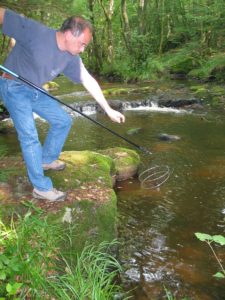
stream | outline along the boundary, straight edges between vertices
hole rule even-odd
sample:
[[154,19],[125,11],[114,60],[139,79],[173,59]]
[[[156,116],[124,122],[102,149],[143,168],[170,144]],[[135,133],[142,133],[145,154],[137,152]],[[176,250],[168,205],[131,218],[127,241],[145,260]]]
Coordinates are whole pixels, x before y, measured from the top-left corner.
[[[167,299],[166,290],[178,299],[221,300],[225,299],[225,284],[224,279],[217,279],[212,275],[218,272],[220,268],[208,245],[198,240],[195,236],[196,232],[225,235],[225,123],[224,112],[213,110],[206,107],[194,109],[186,108],[179,109],[158,107],[156,103],[149,107],[139,107],[135,109],[128,108],[124,113],[126,117],[126,124],[114,124],[102,114],[94,114],[90,111],[91,117],[130,139],[136,143],[149,149],[153,154],[147,156],[141,153],[142,168],[147,168],[152,165],[168,165],[171,173],[170,177],[160,188],[155,190],[142,188],[137,178],[117,183],[116,190],[118,201],[118,208],[119,226],[118,230],[120,245],[119,258],[125,271],[122,277],[122,282],[125,289],[130,292],[131,299],[140,300],[154,300]],[[65,145],[64,150],[95,150],[118,146],[132,148],[129,144],[105,131],[83,117],[76,117],[73,126]],[[78,99],[83,102],[92,99],[78,86],[71,97],[71,85],[63,82],[60,90],[61,98],[68,103],[73,103]],[[15,133],[0,135],[0,144],[6,145],[8,155],[20,151]],[[148,93],[144,94],[109,96],[111,100],[130,100],[150,97]],[[225,267],[225,254],[224,247],[215,245],[214,249],[222,263]],[[47,124],[38,120],[41,139],[45,136],[48,128]],[[170,141],[160,139],[161,134],[176,135],[179,139]],[[136,128],[132,135],[128,130]],[[183,89],[186,83],[182,82]],[[60,93],[55,91],[55,96]]]

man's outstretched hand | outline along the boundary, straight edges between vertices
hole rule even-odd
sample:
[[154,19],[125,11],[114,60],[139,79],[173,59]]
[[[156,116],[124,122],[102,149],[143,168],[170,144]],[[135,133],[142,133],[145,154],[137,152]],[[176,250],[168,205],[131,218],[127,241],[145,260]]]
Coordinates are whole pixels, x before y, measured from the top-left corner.
[[110,119],[114,122],[120,123],[124,123],[125,121],[125,116],[121,113],[113,109],[109,109],[111,110],[107,111],[107,113]]

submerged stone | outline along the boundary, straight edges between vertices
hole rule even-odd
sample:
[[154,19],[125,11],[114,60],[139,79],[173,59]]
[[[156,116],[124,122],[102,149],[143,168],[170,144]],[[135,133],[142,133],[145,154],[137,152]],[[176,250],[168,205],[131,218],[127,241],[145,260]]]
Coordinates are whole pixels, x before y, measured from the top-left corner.
[[163,141],[177,141],[181,139],[181,137],[176,135],[172,135],[164,133],[162,133],[158,135],[159,139]]
[[128,130],[127,133],[128,135],[132,135],[136,134],[140,132],[141,128],[132,128]]

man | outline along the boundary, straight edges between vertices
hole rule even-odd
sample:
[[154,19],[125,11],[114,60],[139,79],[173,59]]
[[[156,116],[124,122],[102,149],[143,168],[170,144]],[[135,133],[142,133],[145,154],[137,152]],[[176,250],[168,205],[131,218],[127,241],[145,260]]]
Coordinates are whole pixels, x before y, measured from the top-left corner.
[[[81,17],[71,17],[66,20],[59,31],[47,27],[33,20],[27,18],[7,9],[0,8],[0,24],[2,24],[2,33],[16,40],[15,46],[9,54],[4,64],[5,67],[41,87],[46,82],[54,79],[58,74],[62,73],[74,82],[81,83],[90,93],[105,111],[112,121],[119,122],[124,122],[125,118],[121,113],[112,109],[107,103],[97,82],[88,72],[84,66],[81,59],[78,54],[83,52],[92,39],[92,28],[90,23]],[[72,121],[70,117],[61,107],[57,102],[40,92],[13,78],[7,74],[3,74],[0,78],[0,88],[2,99],[10,114],[17,132],[21,147],[29,178],[33,186],[33,197],[40,199],[46,199],[50,201],[63,201],[66,197],[66,193],[54,189],[50,178],[44,175],[44,170],[61,170],[65,167],[65,163],[57,160],[59,156],[67,136],[71,127]],[[40,143],[32,112],[34,112],[49,122],[50,128],[43,146]]]

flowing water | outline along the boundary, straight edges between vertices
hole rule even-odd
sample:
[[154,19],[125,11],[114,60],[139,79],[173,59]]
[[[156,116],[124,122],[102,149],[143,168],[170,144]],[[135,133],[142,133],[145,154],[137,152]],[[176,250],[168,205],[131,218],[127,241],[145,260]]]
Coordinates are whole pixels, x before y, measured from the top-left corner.
[[[121,243],[119,256],[125,271],[122,280],[126,289],[131,291],[131,299],[143,300],[150,299],[166,299],[166,290],[171,292],[177,299],[182,299],[186,296],[190,299],[213,300],[225,300],[225,283],[223,279],[219,280],[213,276],[220,268],[209,247],[195,237],[195,232],[224,235],[225,221],[225,124],[224,113],[202,110],[195,111],[167,109],[155,107],[125,111],[126,121],[124,125],[111,123],[103,114],[92,115],[92,117],[138,144],[149,149],[154,154],[146,156],[141,153],[142,167],[146,168],[153,164],[168,165],[171,171],[171,175],[168,181],[157,190],[142,189],[137,178],[133,178],[125,182],[118,183],[116,190],[118,198],[119,232],[119,239]],[[129,144],[105,131],[84,118],[76,118],[64,150],[82,150],[87,149],[94,150],[117,146],[132,148]],[[0,143],[6,145],[8,153],[14,153],[19,151],[19,146],[15,134],[0,135]],[[158,137],[163,133],[180,136],[180,140],[164,141]],[[215,251],[225,267],[225,255],[224,248],[216,245]],[[76,91],[74,95],[79,96],[80,100],[88,98],[82,91]],[[47,125],[42,123],[40,133],[42,139],[47,130]],[[132,127],[138,129],[131,135],[127,134]],[[73,96],[68,102],[74,102]]]

